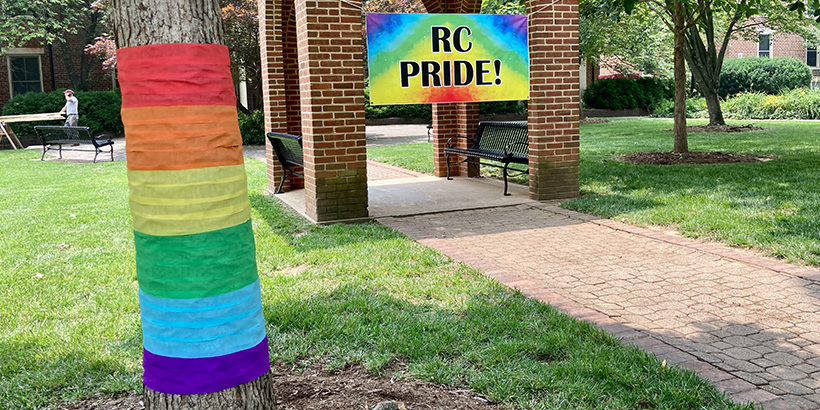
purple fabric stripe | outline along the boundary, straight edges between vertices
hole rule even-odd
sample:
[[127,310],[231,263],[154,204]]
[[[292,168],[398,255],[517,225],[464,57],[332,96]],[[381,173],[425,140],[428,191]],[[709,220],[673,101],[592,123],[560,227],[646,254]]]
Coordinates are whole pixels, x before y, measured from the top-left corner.
[[251,381],[265,374],[270,368],[267,336],[259,344],[249,349],[222,356],[203,358],[184,359],[157,355],[145,350],[143,361],[145,386],[155,391],[168,394],[201,394],[214,392],[237,386]]

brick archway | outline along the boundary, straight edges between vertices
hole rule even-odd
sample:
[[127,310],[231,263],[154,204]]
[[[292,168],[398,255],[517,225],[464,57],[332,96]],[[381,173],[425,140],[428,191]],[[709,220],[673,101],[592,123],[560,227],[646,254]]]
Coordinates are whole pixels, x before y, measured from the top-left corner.
[[[263,72],[263,94],[266,132],[275,131],[301,135],[304,141],[305,179],[291,184],[284,189],[305,187],[306,216],[318,222],[367,218],[367,196],[362,49],[362,18],[359,10],[340,0],[264,0],[259,2],[260,34]],[[530,198],[538,200],[570,198],[579,196],[579,114],[578,0],[528,0],[530,56],[529,144],[530,160]],[[474,134],[478,124],[478,103],[433,104],[435,172],[438,177],[445,174],[443,150],[446,141],[450,136]],[[480,0],[422,0],[430,13],[478,13],[480,8]],[[283,172],[274,159],[269,145],[267,153],[269,187],[274,188]],[[465,164],[456,175],[469,176]]]

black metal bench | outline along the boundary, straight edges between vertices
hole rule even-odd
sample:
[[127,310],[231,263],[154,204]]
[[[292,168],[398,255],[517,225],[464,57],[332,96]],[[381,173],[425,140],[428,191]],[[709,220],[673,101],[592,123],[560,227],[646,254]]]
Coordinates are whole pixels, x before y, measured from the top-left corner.
[[287,178],[293,175],[304,178],[301,168],[304,166],[303,160],[302,137],[284,133],[269,132],[266,135],[271,144],[277,159],[285,170],[285,173],[277,189],[273,194],[279,194]]
[[[113,146],[114,142],[109,137],[101,135],[97,136],[93,136],[89,127],[67,126],[34,126],[35,131],[43,145],[43,153],[41,159],[42,161],[47,151],[56,145],[58,148],[59,156],[62,160],[62,155],[63,145],[71,146],[82,145],[93,145],[95,153],[93,163],[100,152],[109,152],[111,156],[111,161],[114,162],[113,151]],[[103,150],[104,147],[108,147],[108,151]],[[82,151],[84,149],[73,149]]]
[[[528,147],[528,134],[526,122],[480,122],[475,137],[466,139],[473,144],[467,149],[458,148],[453,145],[454,139],[466,137],[452,137],[447,142],[447,146],[444,150],[447,167],[447,179],[450,180],[450,164],[456,165],[467,162],[475,167],[480,176],[479,164],[502,169],[504,182],[504,195],[509,197],[508,188],[508,176],[515,176],[527,174],[529,170]],[[510,164],[520,164],[527,165],[526,169],[520,169],[510,168]],[[455,162],[450,160],[453,155],[467,157],[463,160]],[[487,160],[501,163],[501,165],[493,163],[484,162],[480,160]]]

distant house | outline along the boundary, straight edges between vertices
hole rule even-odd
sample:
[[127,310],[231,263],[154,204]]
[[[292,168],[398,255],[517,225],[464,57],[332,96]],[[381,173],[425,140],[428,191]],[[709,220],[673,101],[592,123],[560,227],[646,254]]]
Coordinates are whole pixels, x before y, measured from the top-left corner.
[[813,76],[812,87],[820,87],[820,66],[817,51],[817,45],[811,45],[800,35],[789,33],[780,33],[766,29],[758,31],[757,41],[738,39],[730,40],[725,58],[762,58],[789,57],[797,59],[805,63],[811,68]]
[[[74,50],[67,60],[62,53],[63,47],[56,45],[50,45],[35,41],[31,41],[22,47],[16,48],[8,48],[0,57],[0,76],[5,77],[5,81],[0,81],[0,108],[16,95],[28,92],[48,92],[63,88],[78,88],[78,85],[72,83],[70,72],[78,73],[83,62],[82,51],[85,45],[75,38],[69,38],[69,43],[66,49]],[[90,70],[88,88],[92,90],[107,90],[113,87],[111,76],[103,72],[101,63],[95,62],[84,69]],[[84,61],[93,61],[87,55]],[[67,64],[66,60],[71,61],[71,67]]]

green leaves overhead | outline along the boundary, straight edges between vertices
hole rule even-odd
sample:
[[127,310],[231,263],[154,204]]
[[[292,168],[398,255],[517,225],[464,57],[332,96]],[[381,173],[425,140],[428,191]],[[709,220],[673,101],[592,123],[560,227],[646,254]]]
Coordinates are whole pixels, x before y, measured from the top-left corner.
[[89,6],[82,0],[0,0],[0,48],[18,47],[33,39],[43,39],[47,43],[63,42],[65,34],[76,34],[80,25],[80,21],[86,14],[82,11]]

